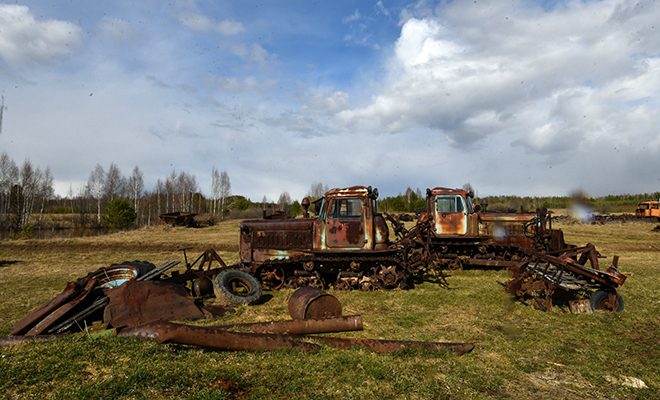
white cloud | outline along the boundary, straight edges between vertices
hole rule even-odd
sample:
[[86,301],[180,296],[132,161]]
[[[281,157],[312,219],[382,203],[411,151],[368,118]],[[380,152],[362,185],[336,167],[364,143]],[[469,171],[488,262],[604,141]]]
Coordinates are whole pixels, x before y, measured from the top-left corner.
[[81,47],[83,31],[79,26],[69,22],[49,19],[41,21],[35,19],[27,6],[0,4],[0,53],[4,59],[15,67],[21,67],[36,63],[45,64],[52,62],[57,58],[71,55]]
[[232,19],[226,19],[219,22],[201,12],[195,0],[189,0],[187,1],[179,1],[176,17],[182,24],[194,31],[199,32],[215,32],[220,33],[226,36],[232,36],[245,31],[243,24]]
[[353,14],[342,18],[342,22],[345,23],[354,22],[360,19],[360,14],[357,8]]
[[390,16],[390,13],[388,9],[384,6],[383,2],[379,0],[376,4],[375,8],[376,8],[377,11],[387,16]]
[[[442,7],[437,16],[408,19],[403,25],[392,56],[389,80],[365,107],[343,111],[337,116],[349,126],[374,132],[401,132],[415,128],[429,127],[446,135],[456,147],[473,147],[495,132],[507,131],[513,143],[521,135],[531,132],[528,139],[515,142],[536,151],[565,151],[571,147],[560,142],[566,135],[548,134],[552,127],[570,133],[576,141],[595,135],[611,135],[616,130],[608,120],[594,122],[599,116],[633,113],[636,106],[624,103],[635,99],[659,97],[660,82],[657,57],[659,40],[653,28],[660,13],[658,4],[648,4],[642,9],[621,1],[602,2],[566,2],[547,12],[532,3],[521,7],[490,3],[456,2]],[[474,124],[485,115],[492,123]],[[582,120],[585,113],[590,115],[589,123]],[[539,142],[541,134],[549,135]]]
[[245,31],[245,28],[242,23],[231,20],[224,20],[219,22],[216,27],[216,31],[228,36],[237,34]]
[[239,44],[231,44],[229,47],[231,52],[246,62],[256,64],[261,68],[265,68],[269,66],[269,62],[275,57],[257,43],[247,44],[237,43]]

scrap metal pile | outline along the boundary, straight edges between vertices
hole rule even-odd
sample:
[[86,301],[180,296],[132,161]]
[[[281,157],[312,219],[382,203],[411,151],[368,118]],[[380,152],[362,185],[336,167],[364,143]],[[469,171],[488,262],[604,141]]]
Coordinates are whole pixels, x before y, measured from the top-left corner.
[[[293,349],[307,351],[320,349],[319,342],[333,348],[346,349],[358,346],[377,352],[392,352],[407,348],[420,348],[449,351],[462,355],[472,350],[475,344],[458,342],[429,342],[319,336],[309,336],[321,333],[359,331],[363,329],[361,315],[342,316],[342,305],[334,296],[311,287],[303,287],[294,292],[287,303],[292,320],[275,321],[212,326],[198,326],[169,322],[173,320],[200,318],[196,312],[185,309],[191,305],[170,294],[163,296],[151,290],[153,285],[143,285],[128,267],[124,266],[101,272],[113,276],[112,282],[121,284],[115,287],[107,287],[106,296],[101,296],[97,299],[110,298],[106,303],[104,317],[112,307],[112,300],[118,297],[125,299],[112,313],[114,317],[104,326],[111,329],[100,332],[128,338],[135,337],[155,340],[159,343],[172,343],[204,347],[210,349],[236,351],[244,350],[255,351],[282,349]],[[97,274],[91,274],[81,280],[87,282],[77,296],[67,288],[63,293],[15,325],[11,337],[0,337],[0,347],[33,340],[51,340],[76,331],[73,323],[63,330],[54,328],[49,330],[49,335],[41,334],[48,328],[45,321],[50,321],[57,311],[49,314],[51,309],[62,302],[65,297],[78,299],[82,296],[88,297],[91,292],[85,289],[96,285],[89,283],[99,279]],[[78,327],[92,315],[77,313],[72,318]],[[116,295],[123,287],[125,292],[131,283],[137,283],[133,288],[134,294]],[[70,301],[71,307],[60,306],[58,315],[65,315],[75,307]],[[145,286],[149,286],[147,298],[138,293]],[[129,272],[119,277],[121,269]],[[225,308],[225,312],[233,311]]]

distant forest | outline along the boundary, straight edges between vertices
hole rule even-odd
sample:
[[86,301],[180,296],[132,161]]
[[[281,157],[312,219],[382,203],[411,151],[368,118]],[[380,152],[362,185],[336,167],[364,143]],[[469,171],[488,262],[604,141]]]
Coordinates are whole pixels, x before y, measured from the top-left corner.
[[[219,172],[214,166],[211,172],[212,182],[208,197],[202,193],[195,176],[184,171],[172,171],[168,176],[157,180],[156,187],[151,190],[145,190],[142,171],[136,165],[130,176],[125,176],[113,162],[106,171],[100,164],[91,172],[87,183],[76,188],[70,187],[67,196],[61,197],[54,193],[52,172],[49,167],[43,170],[27,159],[19,167],[7,153],[0,154],[0,237],[20,238],[31,237],[35,230],[52,230],[67,229],[78,230],[93,229],[97,230],[139,227],[160,224],[159,215],[172,212],[190,212],[199,214],[202,223],[211,224],[223,219],[261,218],[264,214],[271,215],[279,211],[294,217],[302,214],[301,199],[294,199],[284,190],[276,202],[268,202],[265,195],[260,202],[232,193],[229,175],[226,171]],[[562,197],[487,196],[475,199],[475,203],[488,202],[488,211],[500,212],[525,210],[532,211],[538,207],[565,208],[573,201],[577,200],[590,206],[595,212],[632,212],[639,202],[660,199],[660,191],[655,193],[610,195],[596,198],[588,198],[580,194]],[[425,198],[420,189],[408,188],[396,196],[384,197],[379,200],[379,210],[385,212],[415,212],[425,207]],[[316,182],[311,185],[307,195],[312,202],[322,197],[328,189],[327,185]],[[463,188],[472,188],[468,183]]]
[[[493,212],[507,212],[524,210],[533,212],[536,208],[543,207],[550,209],[566,209],[573,203],[577,202],[588,206],[596,213],[632,213],[640,202],[660,199],[660,192],[637,194],[629,194],[611,195],[600,197],[588,197],[581,193],[577,192],[571,196],[525,197],[510,195],[475,197],[474,204],[481,204],[484,200],[488,205],[487,210]],[[414,191],[409,187],[407,190],[397,196],[382,198],[379,207],[381,211],[406,212],[414,212],[426,207],[425,197],[419,188]],[[471,190],[471,185],[467,184],[462,187]]]

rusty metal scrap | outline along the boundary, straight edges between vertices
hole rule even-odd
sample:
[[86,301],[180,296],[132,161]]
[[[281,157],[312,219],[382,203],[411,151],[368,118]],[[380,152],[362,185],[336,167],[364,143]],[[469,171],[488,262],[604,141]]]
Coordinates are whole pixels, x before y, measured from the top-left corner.
[[156,321],[147,324],[121,329],[117,335],[124,337],[137,337],[155,340],[159,343],[174,343],[199,346],[222,350],[271,350],[283,348],[303,350],[317,350],[321,348],[317,345],[303,340],[311,340],[320,341],[331,347],[342,349],[349,349],[357,346],[380,352],[392,352],[408,348],[422,348],[436,350],[452,351],[459,355],[465,354],[475,348],[473,343],[451,343],[385,340],[377,339],[363,339],[341,338],[318,336],[292,335],[291,336],[266,333],[242,333],[229,331],[221,327],[204,327],[184,325],[163,321]]
[[146,262],[126,262],[98,269],[75,282],[69,282],[60,294],[15,324],[11,331],[12,335],[36,336],[46,334],[56,334],[83,329],[94,321],[100,320],[106,307],[106,320],[116,326],[134,325],[158,319],[194,319],[221,316],[233,310],[220,307],[198,307],[183,286],[177,284],[153,280],[158,278],[165,272],[178,265],[180,261],[169,260],[158,267]]
[[62,305],[80,289],[77,284],[73,282],[69,282],[63,292],[25,317],[13,326],[11,331],[11,335],[22,335],[26,333],[36,324],[54,311]]
[[342,305],[335,297],[319,289],[308,286],[304,286],[296,290],[291,296],[288,302],[288,307],[289,313],[293,319],[317,319],[340,316],[342,315]]
[[115,327],[138,325],[156,320],[191,320],[222,316],[234,310],[226,307],[218,313],[213,313],[197,305],[184,287],[175,283],[155,281],[130,281],[106,294],[109,300],[103,314],[103,321]]
[[195,222],[194,218],[198,214],[189,212],[174,212],[161,214],[158,217],[167,224],[171,226],[194,226]]
[[41,320],[24,335],[28,336],[32,336],[41,334],[72,310],[86,298],[97,284],[97,279],[89,278],[79,294],[72,300],[63,305],[53,312]]
[[224,325],[216,326],[216,328],[229,329],[245,329],[257,333],[266,333],[288,335],[301,335],[363,330],[362,318],[358,315],[352,316],[346,316],[332,317],[320,319],[304,319],[281,321]]
[[121,337],[137,337],[155,340],[159,343],[174,343],[198,346],[221,350],[248,350],[257,351],[281,349],[316,350],[320,349],[319,345],[312,343],[304,342],[280,335],[257,333],[234,332],[214,327],[206,327],[185,325],[164,321],[157,321],[122,329],[117,333]]

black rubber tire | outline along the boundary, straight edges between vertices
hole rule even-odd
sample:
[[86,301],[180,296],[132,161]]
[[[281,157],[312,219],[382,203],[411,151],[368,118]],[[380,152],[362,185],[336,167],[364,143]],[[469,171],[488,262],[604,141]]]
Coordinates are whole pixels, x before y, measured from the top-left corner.
[[138,277],[142,276],[156,268],[156,266],[150,262],[144,261],[134,260],[136,261],[125,261],[121,263],[113,264],[112,263],[111,267],[123,265],[129,265],[134,267],[138,269]]
[[225,299],[231,303],[237,305],[252,304],[258,301],[262,295],[262,287],[260,283],[255,277],[248,273],[241,270],[240,269],[227,269],[219,273],[215,279],[213,285],[216,297]]
[[[601,303],[610,293],[606,291],[602,290],[598,290],[592,294],[590,298],[590,303],[593,310],[604,310],[609,311],[606,309],[601,307]],[[623,311],[624,307],[624,301],[622,297],[618,292],[616,295],[617,309],[613,311],[619,312]]]

